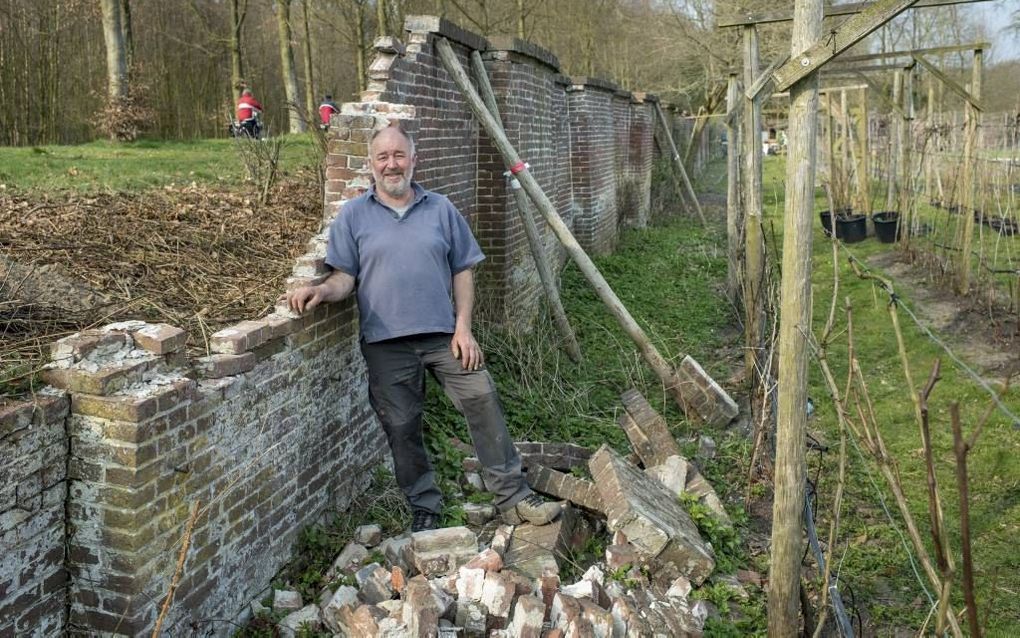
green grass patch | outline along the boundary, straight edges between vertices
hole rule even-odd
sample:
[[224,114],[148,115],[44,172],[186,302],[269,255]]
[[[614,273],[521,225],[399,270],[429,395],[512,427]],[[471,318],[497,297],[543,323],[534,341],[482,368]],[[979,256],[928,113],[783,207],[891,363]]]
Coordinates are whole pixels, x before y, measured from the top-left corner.
[[[923,575],[919,584],[897,528],[904,529],[893,500],[871,457],[861,457],[849,446],[849,475],[837,555],[845,602],[851,588],[856,606],[866,609],[877,635],[891,634],[896,628],[920,629],[928,614],[929,604],[924,588],[938,598]],[[1014,544],[1020,530],[1020,436],[1003,415],[995,413],[969,457],[971,522],[979,608],[990,635],[1016,635],[1020,634],[1019,555]],[[838,263],[840,309],[843,297],[849,297],[853,308],[855,350],[866,377],[885,442],[898,467],[911,511],[930,550],[925,474],[920,437],[898,352],[884,293],[853,274],[842,251]],[[951,402],[960,401],[966,432],[977,422],[989,402],[986,393],[956,368],[946,355],[901,312],[900,318],[914,384],[922,387],[937,357],[943,358],[942,377],[930,400],[934,453],[951,548],[960,572],[959,509],[948,411]],[[835,413],[817,365],[811,364],[808,390],[818,409],[808,428],[822,432],[830,445],[829,453],[809,455],[809,476],[819,478],[819,532],[825,534],[835,488],[838,439]],[[814,332],[819,335],[827,318],[833,287],[833,265],[829,240],[823,237],[817,215],[813,215],[814,234],[812,287]],[[780,158],[766,158],[764,183],[766,221],[781,242],[784,163]],[[847,366],[846,321],[841,311],[829,354],[830,364],[840,384],[844,383]],[[898,248],[871,239],[846,247],[861,260]],[[1015,413],[1020,412],[1020,392],[1014,389],[1004,399]],[[912,289],[900,285],[896,290],[902,303],[912,307]],[[953,604],[958,612],[963,608],[959,579],[955,580]],[[828,208],[819,191],[815,211]],[[922,216],[936,215],[922,203]],[[890,524],[883,507],[891,512],[896,525]]]
[[[82,193],[109,191],[132,191],[174,184],[241,184],[247,176],[238,154],[235,140],[219,138],[187,141],[160,141],[144,140],[128,143],[101,141],[71,146],[5,147],[0,155],[0,184],[13,191],[72,191]],[[281,156],[281,169],[286,172],[317,165],[313,137],[309,134],[283,136],[285,141]]]

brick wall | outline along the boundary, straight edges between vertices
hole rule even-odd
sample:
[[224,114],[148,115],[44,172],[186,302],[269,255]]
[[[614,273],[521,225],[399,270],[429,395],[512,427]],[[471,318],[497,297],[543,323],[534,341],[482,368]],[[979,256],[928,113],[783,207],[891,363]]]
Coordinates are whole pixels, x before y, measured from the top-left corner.
[[618,230],[616,154],[617,139],[613,122],[613,101],[617,88],[610,83],[592,78],[574,78],[571,86],[567,89],[571,128],[573,191],[577,214],[575,221],[575,235],[582,248],[591,253],[602,254],[611,252],[615,246]]
[[64,625],[67,575],[64,566],[66,471],[68,442],[65,427],[68,402],[65,394],[47,392],[29,400],[0,406],[0,636],[46,636],[58,634]]

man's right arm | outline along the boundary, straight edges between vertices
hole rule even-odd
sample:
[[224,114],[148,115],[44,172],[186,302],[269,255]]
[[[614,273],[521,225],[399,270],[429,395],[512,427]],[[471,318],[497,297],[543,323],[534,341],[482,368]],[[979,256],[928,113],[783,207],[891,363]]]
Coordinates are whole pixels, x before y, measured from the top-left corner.
[[335,269],[330,276],[320,284],[298,288],[282,295],[279,301],[286,301],[291,310],[300,313],[311,310],[322,303],[330,303],[339,301],[350,295],[355,287],[355,278],[349,274]]

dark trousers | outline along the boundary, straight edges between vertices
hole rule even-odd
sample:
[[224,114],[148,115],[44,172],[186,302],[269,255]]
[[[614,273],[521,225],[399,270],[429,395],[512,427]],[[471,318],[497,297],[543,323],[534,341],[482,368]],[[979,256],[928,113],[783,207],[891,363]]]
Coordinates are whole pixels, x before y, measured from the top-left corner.
[[477,455],[483,467],[483,479],[488,490],[494,494],[494,505],[501,510],[509,509],[531,492],[523,475],[520,457],[508,432],[503,412],[493,380],[485,368],[475,371],[465,370],[451,352],[451,335],[439,333],[413,336],[360,345],[368,367],[370,401],[384,428],[393,457],[397,482],[413,508],[439,513],[442,508],[442,495],[423,441],[422,416],[425,392],[425,375],[426,369],[438,381],[455,406],[466,419]]

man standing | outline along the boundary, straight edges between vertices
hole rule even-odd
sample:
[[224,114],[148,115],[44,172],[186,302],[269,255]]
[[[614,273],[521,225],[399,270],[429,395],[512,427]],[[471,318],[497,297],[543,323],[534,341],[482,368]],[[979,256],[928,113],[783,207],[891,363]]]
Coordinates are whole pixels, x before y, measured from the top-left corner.
[[374,133],[368,148],[375,185],[366,193],[347,203],[331,225],[325,262],[334,272],[320,285],[299,288],[284,296],[292,310],[303,312],[325,302],[337,302],[357,289],[362,351],[368,366],[370,401],[383,426],[394,460],[396,479],[413,509],[412,532],[437,528],[442,507],[442,495],[423,443],[422,422],[426,369],[439,382],[468,423],[476,453],[483,466],[483,479],[506,523],[548,524],[561,511],[558,504],[544,502],[526,483],[519,456],[510,437],[495,386],[484,366],[484,356],[471,331],[474,292],[472,267],[485,258],[461,214],[446,197],[426,190],[411,180],[417,159],[410,136],[396,125]]

